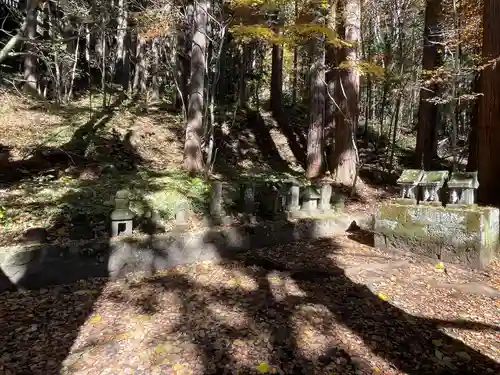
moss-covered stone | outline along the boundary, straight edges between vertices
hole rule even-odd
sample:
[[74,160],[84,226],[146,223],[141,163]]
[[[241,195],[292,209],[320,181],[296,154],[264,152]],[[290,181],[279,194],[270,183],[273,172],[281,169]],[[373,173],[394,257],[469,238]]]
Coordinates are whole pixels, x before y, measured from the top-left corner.
[[478,188],[478,179],[477,172],[454,172],[448,182],[448,187],[469,188]]
[[444,182],[445,179],[448,178],[448,171],[425,171],[421,180],[421,184],[430,183],[439,183]]
[[404,198],[396,198],[395,201],[395,203],[402,205],[413,205],[417,204],[417,200],[416,199]]
[[424,172],[422,170],[418,169],[407,169],[403,171],[401,175],[397,181],[398,184],[410,184],[414,183],[415,184],[419,182]]
[[391,203],[379,207],[375,215],[375,235],[379,237],[376,242],[384,247],[401,248],[408,248],[416,253],[454,263],[466,263],[475,267],[483,267],[492,261],[497,250],[499,239],[499,210],[491,207],[469,206],[465,209],[461,207],[448,207],[428,205],[414,205]]

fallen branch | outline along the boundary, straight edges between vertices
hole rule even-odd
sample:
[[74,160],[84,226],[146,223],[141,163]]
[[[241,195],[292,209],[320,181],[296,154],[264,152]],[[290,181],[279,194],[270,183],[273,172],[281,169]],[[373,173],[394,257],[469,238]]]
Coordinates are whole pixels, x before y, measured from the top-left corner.
[[25,19],[21,27],[15,35],[8,41],[0,52],[0,63],[4,60],[9,56],[11,51],[15,48],[22,39],[24,36],[27,25],[27,20]]

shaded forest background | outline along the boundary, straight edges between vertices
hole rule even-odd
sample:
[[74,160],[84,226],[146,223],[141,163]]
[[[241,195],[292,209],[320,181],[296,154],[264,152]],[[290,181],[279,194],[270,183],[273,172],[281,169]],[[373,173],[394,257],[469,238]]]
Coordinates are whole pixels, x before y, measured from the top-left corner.
[[[370,173],[389,185],[402,167],[479,171],[479,200],[489,204],[498,204],[500,184],[493,152],[500,141],[497,120],[500,116],[500,75],[496,66],[500,50],[500,39],[495,20],[500,14],[500,6],[495,0],[380,0],[282,1],[242,0],[222,1],[112,0],[14,1],[4,0],[1,7],[2,19],[1,79],[5,95],[9,92],[30,103],[30,109],[51,112],[87,111],[89,120],[62,146],[48,150],[32,150],[19,157],[8,143],[1,146],[2,179],[11,181],[25,177],[25,171],[36,170],[42,158],[44,166],[88,164],[89,148],[107,117],[124,106],[132,106],[138,115],[163,119],[166,127],[175,121],[177,141],[183,142],[183,168],[192,176],[209,176],[217,173],[238,174],[237,162],[229,152],[236,138],[239,145],[238,153],[246,155],[241,139],[250,128],[274,170],[291,168],[280,161],[280,155],[268,133],[272,125],[281,134],[295,164],[290,172],[313,180],[326,177],[339,184],[355,188],[366,169],[366,149],[374,158]],[[134,134],[124,134],[122,143],[126,145]],[[154,144],[155,133],[144,134]]]

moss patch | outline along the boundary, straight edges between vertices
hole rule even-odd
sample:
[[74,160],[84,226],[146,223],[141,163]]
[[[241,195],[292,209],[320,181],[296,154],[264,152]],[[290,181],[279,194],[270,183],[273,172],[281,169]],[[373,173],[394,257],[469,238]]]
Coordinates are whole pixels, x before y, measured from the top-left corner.
[[419,181],[423,172],[422,170],[414,169],[408,169],[403,171],[400,177],[397,182],[399,183],[397,184],[406,184],[415,183]]
[[424,172],[424,175],[421,181],[423,183],[436,183],[441,181],[447,178],[449,172],[445,171],[427,171],[429,172]]

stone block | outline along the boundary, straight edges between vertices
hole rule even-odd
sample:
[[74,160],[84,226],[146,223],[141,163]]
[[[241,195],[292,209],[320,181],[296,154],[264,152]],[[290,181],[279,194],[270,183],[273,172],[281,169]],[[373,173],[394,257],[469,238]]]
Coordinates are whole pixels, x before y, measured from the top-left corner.
[[218,181],[214,181],[211,185],[210,196],[209,207],[209,211],[212,219],[216,221],[221,221],[223,214],[223,195],[222,197],[223,187],[222,182]]
[[485,268],[495,257],[499,239],[499,212],[498,208],[473,206],[466,209],[449,207],[426,205],[405,205],[394,203],[379,206],[375,214],[374,230],[376,245],[383,248],[407,249],[417,254],[446,262],[464,264],[476,268]]
[[286,206],[287,211],[292,212],[296,211],[300,209],[300,188],[298,185],[292,184],[289,189],[288,197],[287,202],[287,208]]

